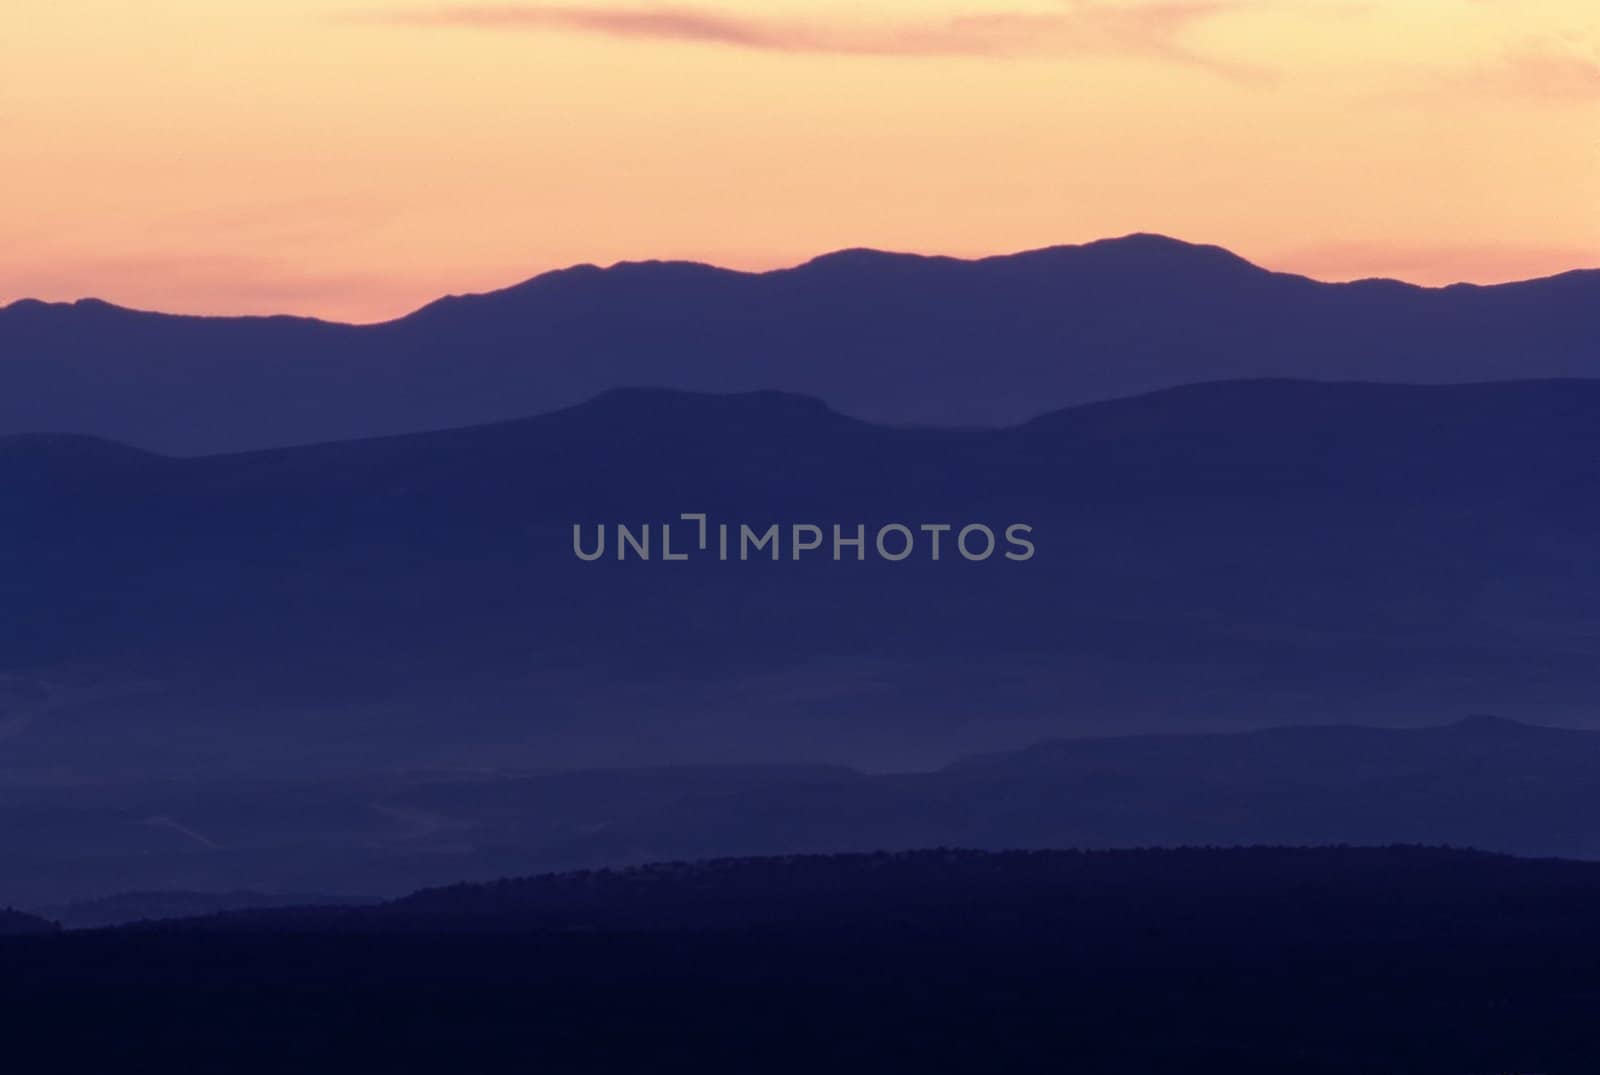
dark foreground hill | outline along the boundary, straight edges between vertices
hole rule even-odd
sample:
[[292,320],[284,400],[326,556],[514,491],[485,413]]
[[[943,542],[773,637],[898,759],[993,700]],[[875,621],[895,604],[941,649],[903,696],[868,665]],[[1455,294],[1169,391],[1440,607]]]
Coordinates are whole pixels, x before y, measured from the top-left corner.
[[983,854],[957,851],[728,861],[548,878],[430,892],[376,910],[228,916],[180,925],[0,942],[0,1002],[12,1054],[47,1057],[57,1070],[402,1071],[477,1070],[635,1071],[1051,1071],[1283,1075],[1399,1071],[1414,1075],[1507,1072],[1584,1073],[1600,1063],[1600,923],[1600,865],[1396,847]]
[[[1260,847],[988,852],[960,849],[704,860],[539,876],[425,890],[372,908],[243,913],[174,924],[173,929],[417,931],[621,930],[873,927],[950,929],[957,921],[979,933],[1071,937],[1076,947],[1127,945],[1104,931],[1121,927],[1158,930],[1188,913],[1206,924],[1188,943],[1224,942],[1229,931],[1251,932],[1257,944],[1302,943],[1308,920],[1315,921],[1325,943],[1374,913],[1391,914],[1417,937],[1445,937],[1451,925],[1466,924],[1508,940],[1545,928],[1600,937],[1585,905],[1600,892],[1600,863],[1517,859],[1480,852],[1410,846],[1297,848]],[[1293,894],[1298,905],[1291,913],[1266,914],[1264,905]],[[1514,913],[1501,905],[1513,895],[1524,901]]]
[[750,275],[681,262],[586,266],[548,274],[494,294],[448,298],[391,323],[360,327],[289,318],[199,318],[140,313],[89,301],[67,306],[22,301],[0,311],[0,433],[70,431],[183,454],[354,438],[486,422],[572,404],[607,389],[640,384],[713,392],[777,389],[817,396],[853,416],[889,423],[1010,424],[1069,405],[1200,381],[1268,377],[1436,383],[1600,375],[1600,273],[1583,272],[1504,286],[1425,289],[1388,281],[1330,285],[1261,269],[1220,249],[1140,235],[973,261],[848,250],[784,271]]
[[235,890],[205,892],[181,891],[127,892],[80,901],[42,910],[42,916],[68,929],[95,929],[141,922],[172,920],[227,912],[292,907],[318,906],[333,907],[356,902],[322,894],[289,893],[277,894]]
[[57,928],[56,924],[46,919],[9,908],[0,908],[0,937],[27,936],[55,932]]
[[[1202,385],[1073,409],[1004,431],[896,430],[861,423],[799,396],[615,392],[566,411],[494,426],[271,452],[177,460],[74,437],[0,439],[0,723],[6,771],[64,776],[291,774],[395,766],[560,767],[806,759],[905,769],[1058,735],[1243,723],[1434,722],[1481,710],[1552,723],[1587,723],[1600,709],[1594,614],[1600,598],[1600,381],[1555,381],[1436,387],[1260,382]],[[938,562],[927,538],[901,563],[881,558],[870,535],[888,525],[1031,525],[1032,559],[966,561],[948,533]],[[698,534],[683,512],[707,512],[712,524],[784,527],[782,559],[718,560],[714,550],[665,563],[658,527],[673,521],[679,554]],[[651,526],[656,556],[619,562],[614,529],[604,558],[582,563],[572,551],[576,523],[590,549],[597,526]],[[832,527],[866,534],[865,559],[833,560]],[[789,527],[819,526],[824,548],[793,559]]]

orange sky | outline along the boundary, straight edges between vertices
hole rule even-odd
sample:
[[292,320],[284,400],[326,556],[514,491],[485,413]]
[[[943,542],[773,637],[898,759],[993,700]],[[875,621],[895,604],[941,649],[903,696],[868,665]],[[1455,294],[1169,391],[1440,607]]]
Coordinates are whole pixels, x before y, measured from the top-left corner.
[[442,293],[489,289],[571,262],[681,256],[745,268],[774,267],[847,245],[975,256],[1146,230],[1227,246],[1265,265],[1332,279],[1388,274],[1425,283],[1523,278],[1600,263],[1600,3],[1584,0],[720,0],[473,4],[395,0],[9,0],[0,6],[0,300],[94,296],[137,307],[201,313],[291,312],[362,321],[394,316]]

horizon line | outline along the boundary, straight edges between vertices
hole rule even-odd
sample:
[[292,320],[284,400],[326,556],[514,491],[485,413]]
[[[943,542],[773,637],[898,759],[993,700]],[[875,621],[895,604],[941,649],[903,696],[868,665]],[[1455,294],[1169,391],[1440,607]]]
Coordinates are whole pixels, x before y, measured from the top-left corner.
[[865,255],[930,262],[950,262],[972,265],[1053,252],[1152,240],[1192,250],[1219,253],[1260,272],[1332,287],[1384,284],[1433,293],[1461,288],[1492,289],[1538,283],[1577,274],[1600,272],[1600,260],[1543,275],[1484,283],[1462,280],[1434,285],[1383,275],[1331,279],[1294,271],[1273,269],[1218,243],[1197,242],[1158,232],[1137,231],[1073,243],[1056,243],[990,254],[960,255],[859,246],[838,247],[796,261],[765,268],[737,268],[692,258],[662,258],[622,259],[607,263],[581,261],[550,268],[485,291],[446,292],[393,316],[367,321],[353,321],[289,312],[259,313],[200,313],[130,306],[89,294],[74,299],[48,300],[26,294],[0,303],[0,315],[22,306],[70,307],[99,306],[133,314],[199,320],[289,320],[352,328],[378,327],[407,320],[442,303],[504,294],[552,276],[588,270],[603,273],[631,267],[666,266],[693,267],[739,277],[762,277],[799,271],[825,261],[848,255]]

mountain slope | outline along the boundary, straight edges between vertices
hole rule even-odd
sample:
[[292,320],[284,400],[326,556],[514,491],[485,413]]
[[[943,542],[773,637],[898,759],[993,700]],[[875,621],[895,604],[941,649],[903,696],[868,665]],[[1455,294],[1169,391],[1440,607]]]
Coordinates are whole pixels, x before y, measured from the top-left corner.
[[814,395],[850,415],[890,424],[1005,425],[1073,404],[1206,380],[1279,377],[1431,383],[1600,375],[1600,272],[1580,272],[1516,285],[1426,289],[1385,281],[1332,285],[1263,270],[1219,249],[1141,235],[973,261],[848,250],[782,271],[748,274],[683,263],[634,263],[557,271],[493,294],[443,299],[395,322],[358,327],[287,318],[196,318],[137,313],[93,302],[54,306],[24,301],[0,311],[0,432],[85,432],[180,455],[342,439],[486,422],[571,404],[612,387],[643,384],[715,392],[775,389]]
[[45,935],[56,932],[58,927],[48,920],[7,908],[0,908],[0,937],[15,937]]

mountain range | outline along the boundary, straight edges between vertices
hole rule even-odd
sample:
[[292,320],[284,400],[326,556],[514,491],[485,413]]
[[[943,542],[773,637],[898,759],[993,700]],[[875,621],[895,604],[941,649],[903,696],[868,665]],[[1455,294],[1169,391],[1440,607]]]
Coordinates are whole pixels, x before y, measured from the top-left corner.
[[893,425],[986,426],[1015,424],[1063,407],[1201,381],[1279,377],[1421,383],[1600,376],[1600,271],[1579,271],[1525,283],[1428,289],[1380,280],[1334,285],[1267,271],[1221,249],[1146,234],[973,261],[853,250],[780,271],[746,274],[693,263],[630,263],[554,271],[496,293],[445,298],[390,323],[356,326],[293,318],[184,317],[133,311],[90,300],[64,305],[22,300],[0,310],[0,433],[73,433],[97,436],[172,454],[200,454],[359,438],[483,423],[556,409],[619,386],[644,385],[708,392],[779,390],[815,396],[846,415]]
[[[1600,596],[1600,381],[1424,387],[1294,382],[1221,382],[1071,409],[998,431],[895,429],[863,423],[801,396],[624,390],[542,417],[454,431],[243,454],[176,459],[77,436],[0,439],[0,493],[9,513],[0,541],[0,721],[6,775],[299,774],[362,767],[661,765],[806,759],[887,768],[922,768],[1051,736],[1290,723],[1428,723],[1483,709],[1547,723],[1588,724],[1600,705],[1594,610]],[[792,558],[579,561],[573,553],[573,526],[667,524],[686,511],[747,525],[1029,524],[1037,551],[1030,560]]]
[[[1416,843],[1600,860],[1600,796],[1592,776],[1600,765],[1600,732],[1540,727],[1482,715],[1427,728],[1283,727],[1242,733],[1141,735],[1054,740],[918,772],[877,772],[823,765],[721,765],[599,770],[356,771],[273,780],[231,780],[212,777],[5,788],[0,796],[0,897],[75,928],[293,904],[321,905],[392,897],[419,887],[568,870],[735,856],[854,853],[932,847],[1003,849]],[[93,899],[132,886],[142,891]]]
[[[0,314],[0,898],[39,907],[138,890],[79,915],[109,920],[159,907],[270,904],[292,891],[369,899],[450,881],[674,858],[961,845],[983,847],[1438,841],[1523,853],[1600,856],[1591,790],[1600,710],[1600,378],[1600,274],[1581,272],[1525,284],[1426,290],[1384,281],[1332,286],[1264,271],[1217,249],[1139,237],[974,262],[849,252],[766,275],[666,264],[569,269],[493,295],[452,298],[385,325],[154,316],[93,304],[14,303]],[[686,518],[784,536],[779,555],[723,558]],[[1026,534],[1030,556],[969,558],[955,535],[970,525]],[[872,535],[899,526],[919,545],[904,561],[875,550]],[[655,535],[654,556],[624,556],[622,528]],[[948,527],[942,559],[922,545],[928,525]],[[833,530],[864,543],[837,554]],[[820,549],[790,548],[811,526]]]

